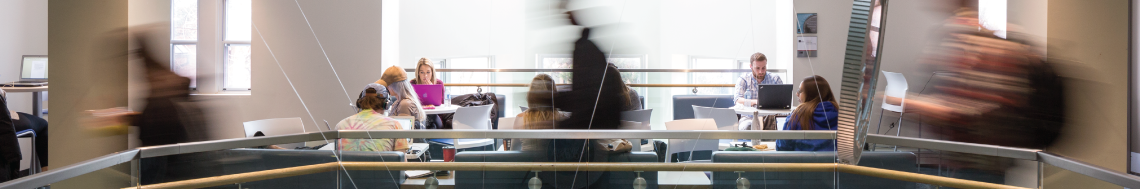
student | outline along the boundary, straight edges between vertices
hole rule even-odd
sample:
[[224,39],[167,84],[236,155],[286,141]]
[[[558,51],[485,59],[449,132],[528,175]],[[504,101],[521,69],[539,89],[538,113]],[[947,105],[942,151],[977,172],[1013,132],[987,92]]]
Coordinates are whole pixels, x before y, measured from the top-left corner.
[[17,178],[19,169],[19,163],[22,158],[14,128],[4,97],[4,91],[0,88],[0,182],[11,180]]
[[[421,58],[418,62],[416,67],[415,78],[411,80],[411,84],[423,84],[440,85],[444,84],[442,80],[438,79],[435,70],[434,66],[431,65],[432,63],[430,59],[425,58]],[[427,121],[424,126],[428,129],[443,129],[443,118],[439,115],[427,115]],[[432,105],[425,105],[430,107],[434,105]],[[442,94],[446,94],[445,90]],[[449,119],[449,116],[444,116]],[[451,103],[449,102],[442,102],[445,103]]]
[[[532,80],[526,97],[527,101],[528,109],[516,116],[514,125],[518,126],[522,129],[553,129],[555,121],[566,118],[566,116],[556,111],[552,105],[555,91],[553,78],[546,74],[538,74]],[[513,145],[520,145],[512,149],[520,149],[523,151],[539,151],[544,149],[549,140],[535,139],[527,139],[517,140],[512,141]]]
[[426,121],[426,115],[422,107],[421,102],[418,98],[416,93],[407,79],[407,75],[403,69],[397,66],[392,66],[387,69],[376,83],[386,86],[389,92],[396,100],[391,104],[389,104],[388,115],[395,116],[412,116],[419,121]]
[[[800,103],[792,113],[787,118],[782,130],[837,130],[838,113],[834,96],[829,85],[825,79],[817,74],[806,78],[800,85],[799,90],[796,94]],[[778,140],[776,146],[778,151],[835,151],[836,147],[835,140],[823,139],[805,139],[801,140]]]
[[[640,97],[636,90],[634,90],[627,85],[624,80],[620,80],[622,86],[624,86],[622,90],[621,94],[628,94],[625,96],[627,104],[622,104],[622,111],[626,111],[639,110],[643,109],[640,99]],[[620,75],[619,69],[613,62],[608,64],[610,70],[616,72]]]
[[430,59],[426,58],[422,58],[417,62],[416,73],[415,77],[411,82],[411,84],[444,84],[442,80],[438,79],[435,70],[434,66],[431,65],[432,63]]
[[[336,126],[336,130],[402,130],[403,126],[396,120],[383,115],[383,112],[387,106],[387,98],[388,96],[386,87],[378,84],[369,84],[364,91],[365,95],[357,100],[356,105],[361,111],[340,121]],[[408,139],[404,138],[389,139],[339,139],[337,149],[345,151],[406,151],[409,147]]]
[[[749,58],[750,62],[751,74],[747,74],[740,76],[735,87],[736,94],[733,97],[734,104],[752,107],[756,105],[759,97],[758,94],[758,89],[760,84],[783,84],[782,79],[778,76],[767,72],[767,57],[762,53],[756,52]],[[746,115],[741,115],[741,118],[738,123],[740,130],[749,130],[754,116],[745,114]]]

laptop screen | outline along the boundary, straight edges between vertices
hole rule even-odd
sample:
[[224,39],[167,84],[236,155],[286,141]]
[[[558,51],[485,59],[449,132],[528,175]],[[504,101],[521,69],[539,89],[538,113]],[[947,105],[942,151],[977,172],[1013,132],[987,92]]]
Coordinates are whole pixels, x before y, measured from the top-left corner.
[[23,58],[22,63],[21,80],[48,80],[48,57],[40,55],[24,55]]

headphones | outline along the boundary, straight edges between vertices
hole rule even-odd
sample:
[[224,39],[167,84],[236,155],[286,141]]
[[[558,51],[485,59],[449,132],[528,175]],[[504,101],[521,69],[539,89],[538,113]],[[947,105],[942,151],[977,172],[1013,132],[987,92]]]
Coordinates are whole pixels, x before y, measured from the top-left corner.
[[[392,96],[388,94],[388,90],[382,85],[372,83],[374,84],[368,84],[365,89],[360,94],[358,100],[361,98],[365,98],[367,94],[366,91],[371,88],[376,90],[376,97],[383,99],[381,102],[381,106],[386,107],[393,103],[396,99],[392,97]],[[365,109],[359,104],[361,103],[356,103],[356,107],[359,109]]]

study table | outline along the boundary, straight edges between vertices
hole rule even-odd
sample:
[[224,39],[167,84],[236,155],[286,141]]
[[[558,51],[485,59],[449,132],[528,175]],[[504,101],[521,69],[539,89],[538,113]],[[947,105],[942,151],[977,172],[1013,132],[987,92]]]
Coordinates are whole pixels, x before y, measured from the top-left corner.
[[13,92],[32,92],[32,98],[33,110],[32,114],[38,117],[42,117],[43,115],[42,98],[42,94],[44,91],[48,91],[49,87],[47,86],[41,86],[37,87],[0,87],[3,90],[10,93]]

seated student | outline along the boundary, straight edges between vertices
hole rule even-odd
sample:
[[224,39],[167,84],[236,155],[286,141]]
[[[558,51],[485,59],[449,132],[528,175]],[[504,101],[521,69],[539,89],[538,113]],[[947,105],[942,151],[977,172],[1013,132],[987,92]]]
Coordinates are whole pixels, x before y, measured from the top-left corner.
[[376,83],[383,85],[387,88],[392,97],[396,99],[392,104],[389,104],[388,115],[395,116],[413,116],[419,122],[427,121],[426,114],[423,109],[421,103],[416,93],[407,79],[407,75],[402,67],[392,66],[387,69]]
[[[435,70],[434,66],[431,65],[432,63],[430,59],[425,58],[421,58],[418,62],[416,67],[415,78],[410,81],[411,84],[421,84],[440,85],[444,84],[442,80],[438,79]],[[439,115],[428,115],[425,123],[426,129],[443,129],[443,118]],[[446,94],[445,90],[442,94]],[[434,106],[432,105],[425,105],[428,106]],[[451,103],[449,102],[443,102],[446,103]]]
[[[340,121],[336,126],[336,130],[400,130],[404,127],[397,121],[379,112],[384,112],[387,105],[387,90],[384,86],[376,84],[369,84],[365,90],[365,95],[356,101],[356,105],[361,111]],[[404,138],[399,138],[395,139],[339,139],[338,150],[353,151],[406,151],[409,147],[408,139]]]
[[[628,95],[624,98],[627,98],[626,103],[622,105],[622,111],[639,110],[644,109],[640,100],[640,97],[637,91],[632,89],[624,80],[621,80],[621,85],[624,86],[621,93]],[[608,64],[610,70],[617,72],[619,68],[613,63]],[[620,71],[619,74],[620,76]]]
[[[553,129],[555,121],[566,118],[566,116],[556,111],[552,106],[553,100],[553,95],[555,92],[553,79],[548,74],[538,74],[532,79],[526,98],[529,109],[517,115],[514,124],[522,129]],[[544,150],[549,140],[537,139],[515,139],[511,141],[512,149],[520,149],[523,151],[537,151]]]
[[[796,108],[788,117],[783,129],[786,130],[837,130],[838,112],[835,99],[828,83],[824,78],[818,75],[806,77],[800,85],[799,90],[796,94],[801,103]],[[835,140],[823,139],[804,139],[800,140],[778,140],[776,146],[778,151],[835,151],[836,147]]]
[[[760,84],[783,84],[782,79],[778,76],[767,72],[767,57],[762,53],[756,52],[750,58],[750,67],[752,72],[749,74],[742,75],[739,79],[735,87],[736,94],[733,95],[734,104],[751,107],[756,105],[759,97],[757,93]],[[747,130],[751,127],[753,116],[745,114],[747,115],[742,115],[738,125],[741,130]]]

